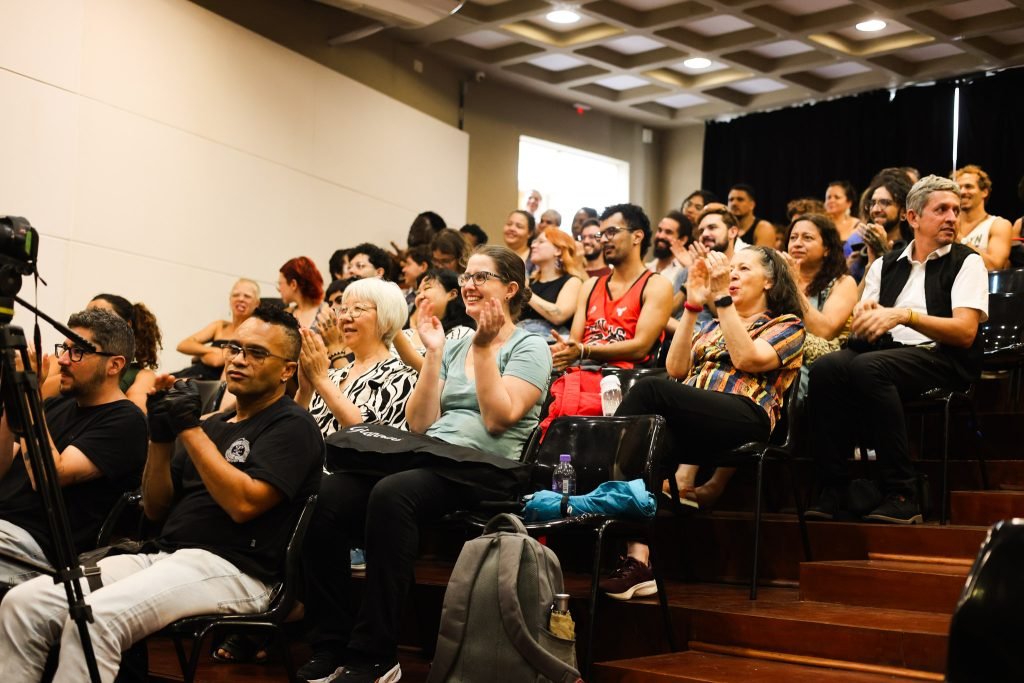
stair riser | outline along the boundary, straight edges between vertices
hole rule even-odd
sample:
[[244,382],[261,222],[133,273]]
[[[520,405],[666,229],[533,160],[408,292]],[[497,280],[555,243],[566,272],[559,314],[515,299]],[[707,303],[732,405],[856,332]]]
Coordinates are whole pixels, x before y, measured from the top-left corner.
[[800,595],[802,600],[849,605],[945,613],[952,614],[965,582],[965,577],[957,575],[886,571],[863,568],[839,567],[809,563],[802,566],[800,580]]
[[951,521],[955,524],[989,526],[1001,520],[1016,517],[1024,517],[1024,492],[991,492],[957,491],[951,495]]

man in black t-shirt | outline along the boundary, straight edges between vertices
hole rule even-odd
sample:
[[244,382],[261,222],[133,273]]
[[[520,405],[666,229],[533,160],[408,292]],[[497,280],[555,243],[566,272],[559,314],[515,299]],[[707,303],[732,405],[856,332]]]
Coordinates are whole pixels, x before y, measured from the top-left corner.
[[[61,396],[47,400],[44,409],[52,454],[63,493],[75,547],[80,552],[93,548],[103,521],[123,492],[138,488],[146,458],[147,430],[145,415],[119,389],[119,381],[129,360],[134,357],[134,338],[130,326],[121,318],[106,310],[87,310],[70,316],[68,327],[93,344],[95,350],[81,348],[69,339],[57,346]],[[16,443],[5,416],[0,422],[0,550],[48,565],[54,562],[51,534],[25,451]],[[0,594],[37,573],[0,556]]]
[[[236,412],[217,415],[200,424],[201,401],[196,387],[179,380],[150,410],[151,443],[143,479],[143,508],[148,518],[163,521],[162,534],[139,553],[108,556],[99,562],[104,586],[87,597],[95,619],[89,626],[102,680],[114,680],[122,653],[134,643],[182,617],[200,614],[254,613],[266,609],[282,573],[287,540],[307,497],[318,490],[323,458],[323,441],[314,419],[285,395],[285,385],[296,372],[301,342],[297,322],[289,313],[261,305],[224,347],[227,388],[237,399]],[[81,643],[74,622],[68,626],[64,588],[43,577],[14,588],[0,606],[0,680],[39,680],[51,645],[59,638],[62,646],[55,681],[88,680]],[[173,377],[158,377],[158,389],[170,387]],[[179,446],[172,454],[175,435]]]

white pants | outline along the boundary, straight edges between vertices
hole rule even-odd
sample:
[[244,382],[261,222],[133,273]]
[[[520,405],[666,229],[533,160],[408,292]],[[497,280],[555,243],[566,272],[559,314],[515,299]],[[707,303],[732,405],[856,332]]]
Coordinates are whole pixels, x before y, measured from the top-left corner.
[[[0,519],[0,548],[6,553],[30,559],[48,566],[48,561],[39,545],[28,531],[6,520]],[[0,587],[8,587],[20,584],[38,575],[35,571],[9,560],[4,556],[0,556]]]
[[[100,560],[104,586],[91,595],[84,579],[82,585],[95,619],[88,626],[101,677],[104,682],[112,682],[118,672],[122,653],[136,642],[183,617],[204,614],[243,614],[261,612],[268,607],[273,587],[243,573],[231,563],[206,550],[184,549],[169,553],[118,555]],[[51,645],[60,640],[60,658],[54,682],[77,683],[90,680],[77,627],[69,617],[64,586],[43,575],[13,588],[0,603],[0,681],[7,683],[34,683],[40,680]]]

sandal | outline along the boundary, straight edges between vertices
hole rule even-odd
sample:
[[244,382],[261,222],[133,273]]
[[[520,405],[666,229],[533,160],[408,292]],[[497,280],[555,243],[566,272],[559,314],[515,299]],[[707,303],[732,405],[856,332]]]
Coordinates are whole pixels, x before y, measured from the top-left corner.
[[235,633],[227,636],[211,653],[212,658],[217,661],[227,663],[254,663],[261,664],[267,662],[268,654],[266,648],[270,638],[257,638]]

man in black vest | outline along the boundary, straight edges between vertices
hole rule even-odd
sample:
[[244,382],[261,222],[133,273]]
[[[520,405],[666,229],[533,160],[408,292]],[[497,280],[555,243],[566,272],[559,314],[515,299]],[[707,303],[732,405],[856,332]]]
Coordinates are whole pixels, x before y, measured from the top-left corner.
[[890,252],[873,264],[866,276],[864,294],[854,310],[850,348],[825,356],[811,367],[808,403],[822,497],[806,514],[813,519],[833,519],[846,510],[846,477],[844,461],[852,451],[855,437],[874,445],[881,470],[884,502],[864,519],[883,522],[908,524],[921,523],[922,517],[916,495],[916,473],[910,461],[902,399],[912,399],[931,388],[962,388],[979,376],[981,356],[977,338],[977,326],[987,318],[987,275],[980,255],[956,241],[960,188],[951,180],[932,175],[918,181],[907,196],[907,218],[915,237],[904,250]]

